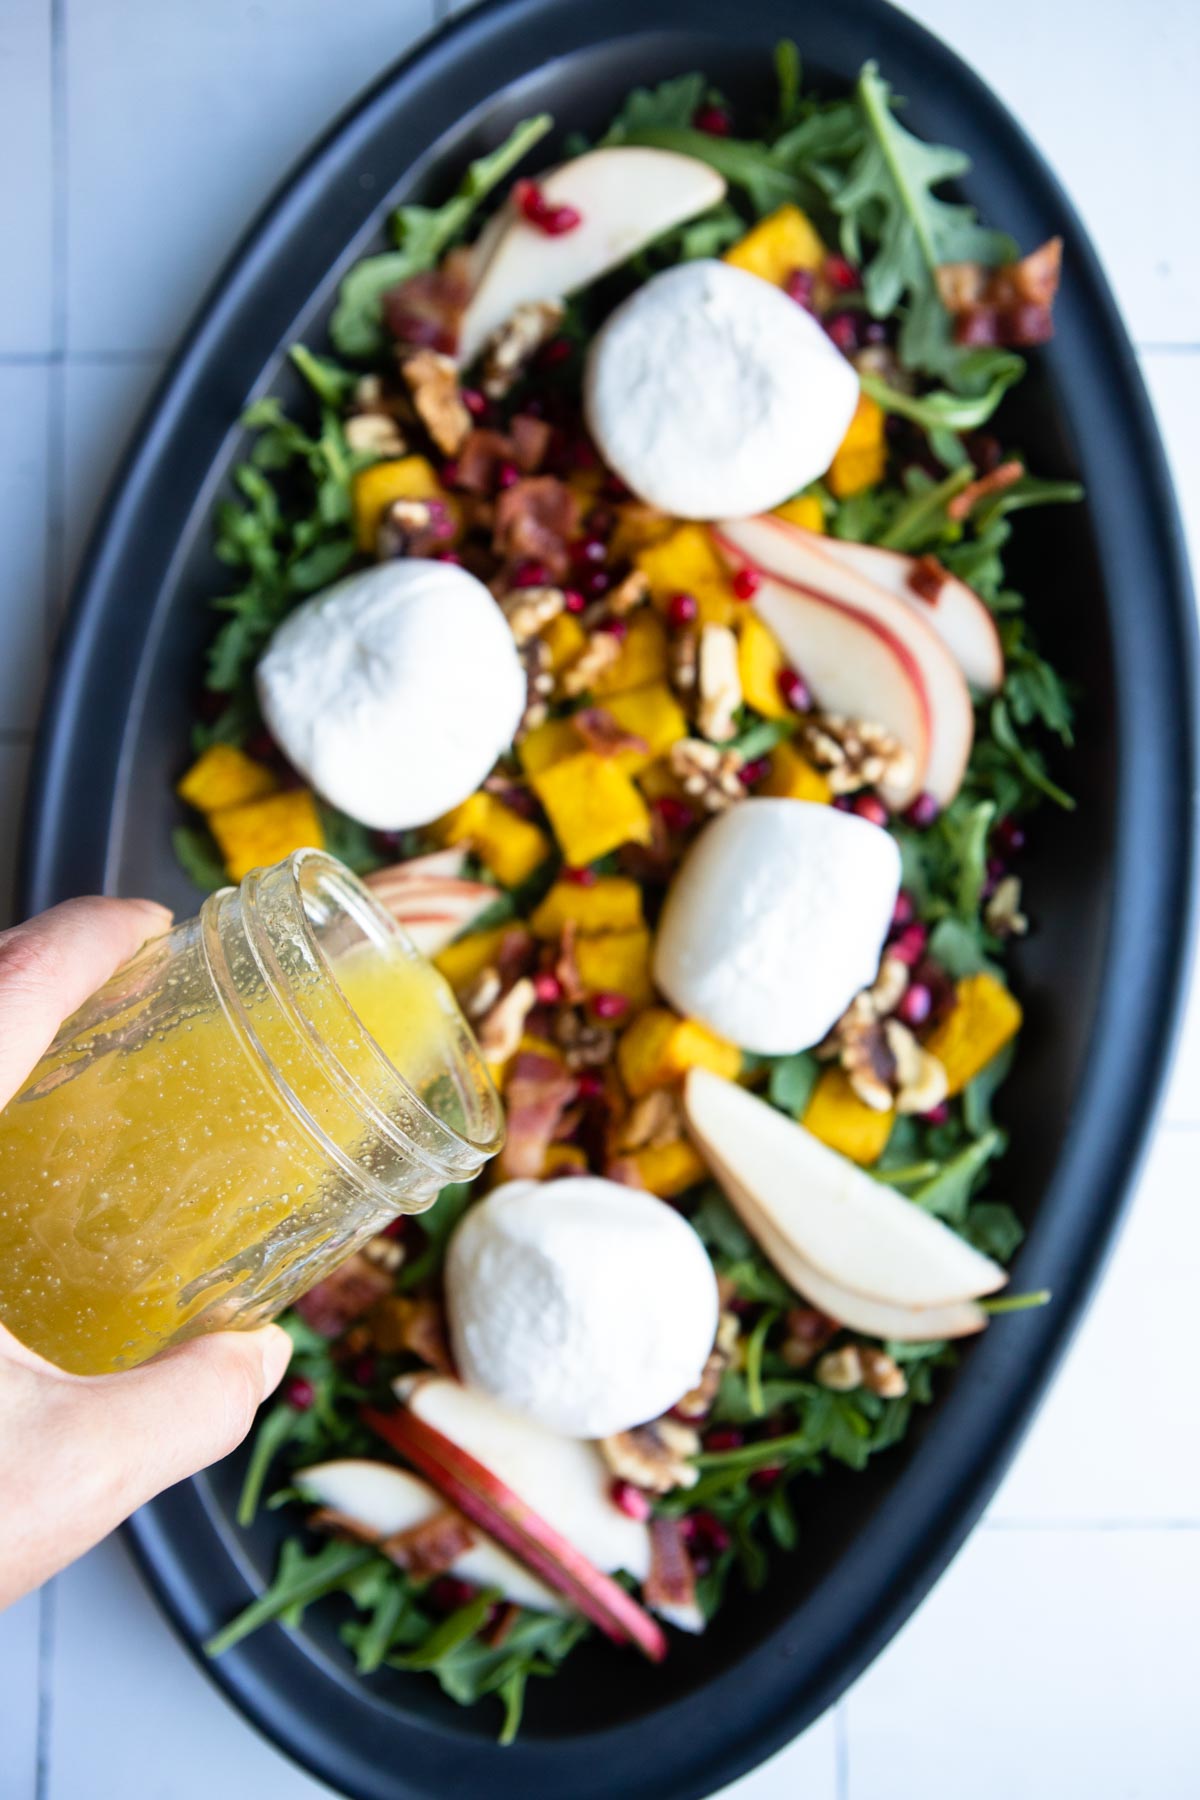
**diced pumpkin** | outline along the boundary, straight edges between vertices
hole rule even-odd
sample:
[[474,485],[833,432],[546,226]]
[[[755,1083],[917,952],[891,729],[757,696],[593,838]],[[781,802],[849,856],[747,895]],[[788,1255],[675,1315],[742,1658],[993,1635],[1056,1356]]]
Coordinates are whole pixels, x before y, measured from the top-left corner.
[[824,261],[826,253],[824,244],[807,216],[795,205],[786,203],[765,217],[724,253],[724,260],[781,287],[796,270],[817,271]]
[[600,698],[664,680],[668,672],[667,630],[662,619],[651,608],[643,607],[630,618],[618,657],[595,681],[593,691],[595,697]]
[[881,1156],[889,1138],[894,1120],[894,1110],[878,1111],[865,1104],[855,1093],[845,1073],[839,1066],[825,1068],[819,1077],[803,1119],[804,1127],[829,1147],[861,1166],[870,1166]]
[[666,797],[684,799],[682,785],[672,769],[668,758],[662,757],[654,760],[638,773],[637,782],[645,797],[651,801]]
[[587,1154],[580,1146],[566,1143],[551,1143],[545,1152],[540,1179],[549,1179],[555,1176],[585,1174],[588,1168]]
[[530,777],[571,755],[578,753],[582,747],[582,740],[568,718],[547,721],[527,732],[517,745],[517,755],[525,774]]
[[696,1020],[681,1017],[666,1008],[654,1007],[640,1014],[622,1034],[617,1051],[618,1068],[626,1090],[634,1098],[680,1081],[689,1068],[702,1067],[733,1081],[739,1074],[742,1059],[739,1048],[718,1036]]
[[519,922],[509,921],[499,925],[465,935],[438,952],[432,960],[457,994],[461,993],[486,969],[495,963],[506,937],[512,933],[525,934],[525,929]]
[[985,971],[962,978],[956,984],[955,1008],[935,1027],[925,1042],[925,1048],[941,1062],[947,1074],[949,1095],[958,1094],[981,1072],[1017,1033],[1024,1017],[1019,1003],[1002,983]]
[[788,660],[774,635],[754,612],[746,612],[740,622],[738,637],[738,666],[743,696],[746,703],[766,718],[779,719],[791,716],[791,710],[781,696],[778,677],[789,666]]
[[544,832],[536,825],[520,816],[493,795],[478,790],[436,823],[434,830],[440,842],[445,845],[468,844],[501,884],[510,887],[518,886],[534,872],[550,853],[551,847]]
[[645,1007],[654,995],[650,974],[651,934],[644,926],[627,931],[611,932],[580,938],[575,947],[575,965],[587,994],[616,993],[625,997],[633,1008]]
[[545,809],[566,862],[573,867],[583,867],[627,842],[648,843],[651,835],[651,821],[644,800],[628,775],[614,761],[585,750],[531,776],[531,784]]
[[819,498],[813,495],[801,495],[785,502],[773,510],[775,516],[808,530],[819,533],[824,532],[824,512]]
[[689,1141],[681,1139],[658,1146],[649,1146],[635,1152],[631,1158],[642,1184],[647,1191],[663,1199],[673,1198],[707,1177],[707,1166]]
[[679,525],[666,537],[641,549],[633,560],[649,581],[652,600],[660,610],[665,610],[676,593],[687,592],[697,600],[700,623],[729,624],[738,605],[733,596],[729,571],[704,525],[689,522]]
[[827,804],[832,800],[832,791],[826,777],[805,759],[792,743],[786,741],[779,744],[770,752],[768,773],[756,791],[760,794],[772,797],[795,799]]
[[210,813],[207,820],[231,879],[238,881],[252,869],[277,863],[298,849],[307,847],[324,848],[324,833],[313,795],[303,788],[269,795]]
[[837,498],[845,499],[875,484],[883,477],[886,461],[885,416],[878,404],[864,393],[860,393],[853,417],[828,471],[828,485]]
[[603,705],[623,730],[644,739],[645,751],[621,751],[614,760],[629,774],[638,773],[676,742],[688,735],[688,723],[667,682],[656,681],[612,695]]
[[643,548],[668,536],[676,524],[674,518],[639,500],[619,504],[616,508],[616,524],[609,542],[610,561],[616,563],[630,559]]
[[600,933],[630,931],[643,926],[642,895],[638,883],[625,877],[600,877],[589,887],[573,881],[556,881],[532,914],[530,924],[535,936],[545,941],[555,941],[568,923],[573,924],[581,938]]
[[360,549],[369,552],[374,550],[378,529],[385,510],[398,500],[438,500],[446,504],[457,531],[459,516],[457,504],[441,483],[432,465],[425,457],[415,455],[381,461],[357,472],[353,479],[352,500],[356,540]]
[[558,614],[543,627],[540,636],[548,651],[550,673],[557,675],[577,658],[587,645],[587,634],[577,616],[565,611]]
[[177,794],[188,804],[205,814],[245,803],[276,791],[278,784],[273,772],[232,745],[217,742],[202,752],[177,785]]

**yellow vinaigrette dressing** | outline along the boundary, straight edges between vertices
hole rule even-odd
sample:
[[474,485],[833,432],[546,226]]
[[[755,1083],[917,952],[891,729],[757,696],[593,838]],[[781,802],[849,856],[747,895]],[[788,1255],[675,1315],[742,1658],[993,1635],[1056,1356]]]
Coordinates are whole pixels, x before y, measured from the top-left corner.
[[93,1374],[135,1364],[173,1340],[221,1325],[258,1323],[278,1311],[396,1213],[423,1208],[446,1182],[470,1178],[499,1144],[499,1102],[448,987],[354,878],[322,853],[305,852],[206,901],[200,916],[147,947],[73,1018],[0,1118],[0,1321],[29,1347],[75,1373]]

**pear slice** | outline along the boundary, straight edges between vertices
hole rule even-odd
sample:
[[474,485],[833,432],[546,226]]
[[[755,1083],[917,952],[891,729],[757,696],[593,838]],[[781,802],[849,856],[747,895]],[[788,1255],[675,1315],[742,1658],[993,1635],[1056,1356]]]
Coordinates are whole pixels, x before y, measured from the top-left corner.
[[908,1309],[945,1307],[994,1292],[1008,1281],[1006,1270],[962,1240],[949,1228],[824,1145],[808,1131],[744,1089],[703,1069],[692,1069],[684,1084],[687,1121],[702,1153],[748,1195],[777,1238],[792,1247],[799,1259],[838,1287],[889,1306]]
[[459,326],[458,361],[467,366],[520,305],[562,299],[594,282],[671,228],[717,204],[725,196],[725,180],[700,159],[659,149],[630,146],[609,146],[586,152],[539,177],[538,186],[549,205],[576,207],[582,218],[577,228],[553,237],[527,221],[510,198],[485,228],[476,251],[474,289]]
[[[346,1458],[311,1466],[294,1474],[293,1484],[305,1498],[344,1517],[367,1539],[381,1540],[420,1526],[446,1509],[446,1501],[434,1487],[406,1470],[365,1458]],[[498,1588],[507,1600],[534,1610],[562,1613],[568,1610],[563,1598],[533,1576],[524,1566],[488,1538],[480,1535],[471,1547],[454,1560],[453,1574],[480,1588]]]

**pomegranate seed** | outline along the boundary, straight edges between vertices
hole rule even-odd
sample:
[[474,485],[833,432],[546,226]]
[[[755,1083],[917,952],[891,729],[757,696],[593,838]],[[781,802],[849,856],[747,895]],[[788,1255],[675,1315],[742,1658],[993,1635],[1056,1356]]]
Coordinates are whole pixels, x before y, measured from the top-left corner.
[[628,500],[631,496],[631,491],[621,478],[614,473],[610,473],[605,479],[601,490],[606,498],[616,501]]
[[566,204],[551,207],[544,217],[540,227],[548,234],[555,237],[568,234],[577,228],[583,221],[583,215],[578,209]]
[[603,620],[596,626],[620,643],[628,636],[628,623],[624,618],[615,617]]
[[585,525],[590,535],[599,538],[607,538],[615,528],[616,518],[611,510],[601,507],[593,507],[585,519]]
[[656,799],[653,804],[654,809],[670,832],[681,832],[690,828],[695,822],[695,816],[690,806],[684,801],[669,795],[664,795]]
[[786,668],[779,671],[776,678],[776,686],[782,700],[792,711],[803,712],[811,710],[812,700],[810,691],[802,676],[794,669]]
[[602,538],[594,535],[575,540],[570,547],[570,554],[576,562],[603,564],[607,559],[607,545]]
[[753,786],[768,774],[770,766],[769,759],[764,756],[745,763],[739,772],[739,778],[742,784],[747,787]]
[[599,1020],[611,1021],[622,1017],[627,1010],[629,1003],[626,996],[616,991],[601,991],[591,997],[591,1009]]
[[505,490],[515,485],[521,478],[519,469],[516,464],[510,461],[504,461],[498,466],[496,478],[498,488]]
[[283,1390],[283,1398],[287,1405],[297,1411],[307,1411],[313,1405],[316,1396],[314,1384],[305,1377],[297,1376],[287,1380]]
[[758,1492],[768,1492],[776,1485],[784,1472],[782,1465],[771,1465],[757,1471],[750,1476],[749,1483],[752,1489]]
[[584,1070],[577,1076],[577,1098],[587,1101],[599,1098],[604,1094],[604,1079],[597,1070]]
[[516,587],[544,586],[548,580],[548,572],[544,564],[532,559],[525,559],[518,563],[513,573],[513,582]]
[[911,896],[906,891],[902,890],[898,894],[893,913],[891,927],[893,931],[898,931],[911,924],[915,917],[915,905]]
[[735,1427],[721,1427],[709,1431],[704,1440],[705,1451],[718,1452],[731,1450],[741,1447],[745,1441],[744,1433]]
[[681,591],[672,595],[668,603],[667,612],[669,623],[676,627],[684,627],[693,623],[698,617],[699,607],[696,598],[688,592]]
[[593,887],[596,883],[598,878],[595,871],[586,865],[579,867],[567,867],[563,869],[562,874],[563,878],[578,886],[588,888]]
[[461,391],[461,398],[464,406],[472,417],[478,419],[486,415],[489,409],[489,402],[483,393],[476,389],[464,387]]
[[556,205],[547,201],[537,183],[531,180],[521,180],[514,185],[513,194],[515,202],[525,219],[547,235],[558,236],[569,232],[582,223],[582,215],[576,208],[566,205]]
[[921,1122],[930,1126],[943,1126],[950,1118],[950,1107],[947,1101],[942,1101],[938,1105],[919,1116]]
[[546,1005],[555,1005],[563,998],[563,985],[554,973],[547,971],[534,976],[534,991],[537,1002]]
[[933,1009],[933,997],[929,988],[922,983],[914,981],[908,987],[897,1005],[896,1014],[903,1023],[911,1027],[919,1027],[928,1021]]
[[761,575],[757,570],[748,566],[741,569],[733,576],[731,585],[735,597],[740,601],[749,601],[761,586]]
[[859,313],[847,311],[829,315],[824,321],[825,330],[830,339],[843,354],[850,355],[863,346],[863,326],[865,322]]
[[813,274],[808,270],[797,268],[788,275],[784,284],[784,291],[790,299],[807,310],[813,311],[815,282]]
[[561,335],[549,339],[539,350],[536,360],[540,366],[548,368],[558,366],[570,358],[574,349],[571,340]]
[[456,460],[448,460],[442,464],[440,471],[440,481],[444,487],[456,487],[459,480],[459,466]]
[[598,454],[589,439],[583,436],[577,436],[572,440],[569,450],[569,459],[573,469],[586,471],[597,467],[599,462]]
[[585,610],[586,602],[584,595],[576,589],[569,588],[563,590],[563,598],[564,608],[568,613],[579,614]]
[[878,827],[886,827],[889,820],[887,808],[877,796],[867,793],[861,793],[854,796],[851,810],[857,816]]
[[611,579],[604,569],[591,569],[582,578],[581,584],[585,594],[592,598],[601,598],[607,593],[611,585]]
[[374,833],[374,842],[379,849],[386,853],[398,852],[402,849],[407,832],[393,830],[379,830]]
[[729,115],[724,109],[712,104],[706,104],[697,109],[692,120],[694,128],[709,135],[724,137],[729,136],[731,129],[731,120]]
[[992,835],[997,848],[1007,856],[1015,855],[1025,848],[1026,834],[1023,828],[1009,815],[1000,820],[995,827]]
[[610,1485],[610,1497],[614,1505],[627,1516],[637,1521],[645,1521],[650,1517],[652,1508],[649,1496],[644,1491],[628,1481],[617,1478]]
[[889,955],[910,967],[915,967],[925,949],[928,935],[925,925],[914,921],[902,929],[889,948]]
[[451,566],[463,566],[463,558],[458,552],[451,550],[446,550],[438,553],[435,559]]
[[730,1547],[731,1536],[726,1526],[709,1511],[702,1511],[686,1516],[680,1521],[684,1537],[690,1548],[713,1555],[722,1553]]
[[842,292],[856,291],[861,285],[859,273],[847,258],[837,253],[831,253],[825,259],[823,270],[826,279],[832,287]]
[[904,821],[918,829],[927,829],[935,823],[940,813],[940,806],[931,794],[922,792],[911,804],[903,815]]
[[849,796],[836,796],[832,803],[834,809],[844,813],[851,813],[853,810],[853,802]]
[[400,1215],[391,1220],[383,1229],[381,1235],[391,1239],[401,1238],[405,1235],[409,1222],[408,1216]]
[[425,1594],[436,1611],[451,1614],[473,1601],[477,1591],[471,1584],[459,1578],[448,1575],[442,1575],[429,1584]]
[[366,1354],[356,1359],[351,1370],[352,1378],[359,1386],[370,1386],[376,1379],[378,1370],[375,1358]]

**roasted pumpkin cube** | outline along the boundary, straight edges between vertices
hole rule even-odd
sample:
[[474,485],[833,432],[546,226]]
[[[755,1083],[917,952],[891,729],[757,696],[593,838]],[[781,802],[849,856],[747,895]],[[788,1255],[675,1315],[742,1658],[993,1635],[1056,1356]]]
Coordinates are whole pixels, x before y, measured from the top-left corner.
[[631,1158],[643,1187],[650,1193],[664,1199],[673,1198],[706,1178],[708,1172],[706,1164],[688,1140],[682,1139],[657,1146],[648,1146],[633,1153]]
[[478,790],[437,823],[435,830],[440,842],[446,845],[467,844],[502,884],[508,887],[518,886],[534,872],[550,853],[550,845],[544,832],[536,825],[521,817],[492,794]]
[[682,1018],[666,1008],[654,1007],[643,1012],[623,1032],[617,1050],[618,1069],[627,1092],[636,1099],[656,1088],[673,1086],[692,1066],[708,1069],[731,1081],[738,1076],[742,1060],[739,1048],[715,1034],[697,1020]]
[[646,746],[645,751],[620,751],[614,760],[629,774],[638,773],[676,742],[688,735],[688,722],[667,682],[652,682],[614,695],[604,701],[604,707],[622,729],[642,739]]
[[531,784],[545,809],[566,862],[573,867],[583,867],[627,842],[648,843],[651,837],[651,820],[644,801],[628,775],[611,760],[585,750],[531,776]]
[[826,777],[803,757],[791,742],[779,743],[770,753],[768,773],[756,791],[761,795],[802,800],[826,804],[832,801],[832,790]]
[[238,881],[253,868],[264,867],[279,862],[296,850],[304,847],[324,848],[324,833],[313,795],[303,788],[268,795],[209,813],[207,820],[231,879]]
[[791,710],[782,698],[779,685],[779,676],[788,666],[788,660],[773,633],[754,612],[747,612],[741,620],[738,635],[738,667],[743,696],[746,703],[765,717],[777,720],[791,716]]
[[547,721],[527,732],[517,744],[517,755],[525,774],[531,776],[571,755],[578,753],[582,747],[582,740],[568,718]]
[[528,942],[528,934],[524,926],[513,920],[465,935],[436,953],[432,960],[457,994],[461,993],[482,973],[496,962],[507,937],[514,935]]
[[855,1093],[845,1073],[839,1066],[826,1067],[819,1077],[803,1119],[804,1127],[829,1147],[861,1166],[873,1165],[882,1154],[890,1136],[895,1115],[892,1109],[880,1111],[868,1106]]
[[595,680],[593,695],[599,698],[662,681],[667,677],[669,664],[666,627],[662,619],[651,609],[644,607],[631,617],[616,660]]
[[575,965],[587,994],[614,993],[622,995],[634,1009],[646,1006],[654,995],[650,972],[652,935],[644,926],[628,930],[580,937],[575,947]]
[[587,645],[587,633],[575,615],[565,611],[558,614],[543,627],[540,636],[548,651],[550,673],[557,675],[574,661]]
[[217,743],[204,750],[178,784],[176,791],[185,802],[205,814],[244,803],[276,791],[278,783],[273,772],[232,745]]
[[566,1143],[553,1143],[546,1148],[541,1171],[541,1179],[547,1180],[556,1176],[586,1174],[588,1167],[587,1154],[580,1146]]
[[357,472],[353,479],[352,502],[356,540],[360,549],[367,552],[374,551],[379,526],[388,507],[400,500],[438,500],[446,505],[457,532],[460,517],[457,504],[441,483],[431,463],[424,457],[415,455],[381,461]]
[[860,393],[854,414],[845,436],[836,452],[828,473],[829,486],[837,498],[845,499],[875,484],[882,478],[886,463],[885,416],[878,404],[864,393]]
[[824,244],[807,216],[795,205],[786,203],[765,217],[724,253],[724,260],[781,287],[796,270],[817,271],[824,262],[826,253]]
[[671,767],[669,758],[663,757],[656,759],[639,772],[636,779],[641,790],[648,800],[652,801],[667,797],[681,800],[685,799],[681,782]]
[[644,502],[630,501],[619,504],[616,508],[616,525],[609,541],[609,557],[614,563],[630,559],[641,549],[666,537],[675,526],[675,519]]
[[960,1093],[994,1058],[1018,1032],[1024,1017],[1019,1003],[1002,983],[986,971],[962,978],[956,983],[955,1005],[948,1015],[932,1030],[924,1047],[941,1062],[947,1074],[949,1095]]
[[687,592],[697,600],[700,623],[728,624],[734,615],[737,604],[733,595],[730,572],[704,526],[690,522],[679,525],[666,537],[643,548],[635,557],[635,564],[649,580],[652,599],[659,610],[665,610],[676,593]]
[[640,886],[628,877],[600,877],[589,887],[573,881],[556,881],[532,914],[530,924],[535,936],[545,941],[556,941],[567,924],[573,925],[581,937],[610,932],[627,932],[643,926],[642,897]]
[[785,502],[774,509],[774,514],[781,519],[814,532],[820,533],[824,532],[824,511],[820,500],[814,495],[800,495]]

